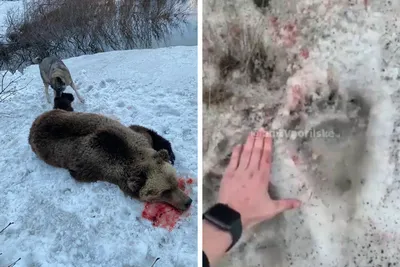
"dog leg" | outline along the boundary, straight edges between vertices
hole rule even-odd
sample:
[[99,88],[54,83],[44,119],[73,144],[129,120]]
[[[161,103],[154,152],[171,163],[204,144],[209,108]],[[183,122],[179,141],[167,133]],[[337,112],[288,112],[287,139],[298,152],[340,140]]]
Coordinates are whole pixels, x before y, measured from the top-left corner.
[[47,99],[47,101],[50,105],[51,102],[48,90],[49,89],[49,85],[45,83],[44,86],[45,95]]
[[80,95],[77,90],[77,86],[73,83],[75,82],[72,82],[71,86],[75,92],[77,96],[81,103],[85,103],[85,101]]

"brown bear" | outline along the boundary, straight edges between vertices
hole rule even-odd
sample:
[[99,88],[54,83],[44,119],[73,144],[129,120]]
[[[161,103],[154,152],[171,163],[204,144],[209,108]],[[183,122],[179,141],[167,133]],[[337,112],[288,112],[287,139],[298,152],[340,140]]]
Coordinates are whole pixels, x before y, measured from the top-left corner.
[[132,129],[123,125],[119,122],[110,118],[95,113],[69,112],[58,108],[44,113],[35,119],[30,130],[29,143],[33,151],[37,156],[48,164],[53,166],[67,169],[73,178],[82,182],[106,181],[118,185],[125,194],[146,202],[165,202],[182,211],[186,210],[190,207],[192,200],[178,186],[176,171],[169,161],[170,159],[167,149],[162,148],[157,151],[152,145],[153,141],[150,134],[142,128],[142,132],[137,130],[137,126]]

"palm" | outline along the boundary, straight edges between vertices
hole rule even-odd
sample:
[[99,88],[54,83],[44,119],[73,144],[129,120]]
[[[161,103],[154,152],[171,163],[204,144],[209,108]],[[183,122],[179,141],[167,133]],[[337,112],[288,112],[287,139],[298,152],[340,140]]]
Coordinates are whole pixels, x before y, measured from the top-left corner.
[[244,146],[238,146],[234,148],[230,162],[222,180],[219,197],[219,202],[227,204],[241,213],[242,220],[245,228],[250,227],[260,222],[271,218],[288,209],[298,207],[300,203],[296,200],[272,200],[267,193],[271,166],[272,144],[272,137],[264,131],[260,130],[255,134],[250,134]]

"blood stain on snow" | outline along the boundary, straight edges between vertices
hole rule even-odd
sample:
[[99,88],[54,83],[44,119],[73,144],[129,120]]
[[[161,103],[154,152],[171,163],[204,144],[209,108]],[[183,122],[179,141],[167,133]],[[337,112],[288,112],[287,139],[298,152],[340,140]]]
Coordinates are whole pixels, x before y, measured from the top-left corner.
[[293,161],[295,165],[299,165],[300,161],[299,162],[299,157],[296,155],[292,155],[292,161]]
[[296,21],[295,23],[289,23],[285,24],[281,29],[279,26],[279,22],[277,17],[271,17],[270,20],[273,30],[273,39],[278,42],[283,44],[284,46],[288,47],[292,47],[297,41],[297,34],[298,30],[296,25]]
[[296,109],[302,104],[303,96],[302,87],[301,89],[300,85],[295,85],[291,87],[291,95],[289,101],[289,106],[291,110],[295,110]]
[[278,17],[272,17],[270,20],[271,24],[275,27],[277,27],[279,25],[278,21]]
[[[188,211],[182,212],[167,204],[161,203],[146,203],[142,212],[142,217],[152,222],[152,226],[166,228],[167,230],[172,231],[179,220],[182,216],[188,216]],[[178,185],[180,189],[184,191],[186,194],[190,194],[190,189],[188,185],[192,185],[194,181],[193,179],[186,179],[180,178],[178,181]]]
[[308,59],[309,57],[309,53],[308,49],[304,48],[302,50],[301,48],[300,54],[304,59]]
[[292,23],[289,23],[285,25],[283,29],[284,31],[281,37],[285,45],[289,47],[294,46],[292,45],[296,44],[297,33],[297,29],[296,25]]

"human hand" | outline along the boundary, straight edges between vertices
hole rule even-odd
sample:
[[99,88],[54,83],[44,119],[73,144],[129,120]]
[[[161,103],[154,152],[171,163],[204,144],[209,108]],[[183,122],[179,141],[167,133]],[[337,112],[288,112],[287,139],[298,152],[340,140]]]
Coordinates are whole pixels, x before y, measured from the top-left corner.
[[261,128],[257,133],[252,133],[248,136],[246,144],[234,147],[229,164],[222,179],[219,194],[219,203],[226,204],[241,214],[242,223],[244,229],[248,229],[287,210],[297,208],[301,205],[300,201],[294,199],[272,200],[268,193],[268,188],[270,177],[272,149],[272,139],[271,135]]

